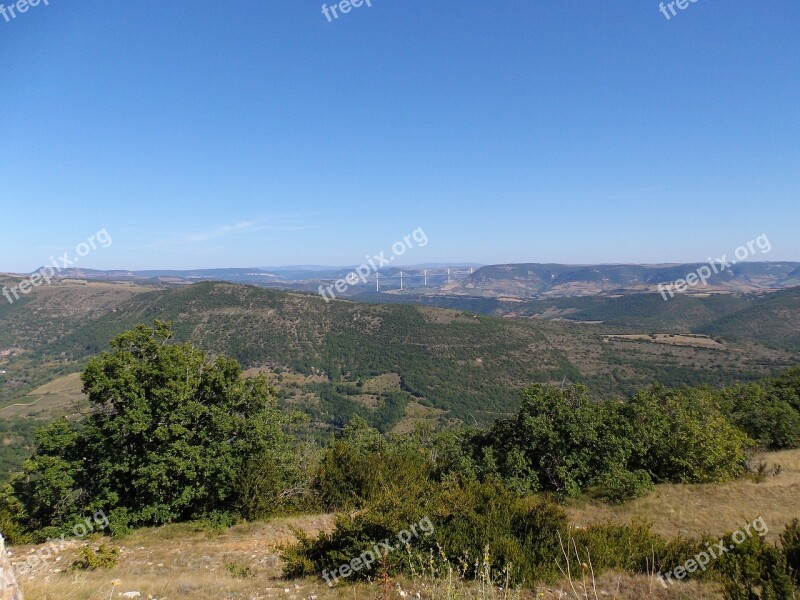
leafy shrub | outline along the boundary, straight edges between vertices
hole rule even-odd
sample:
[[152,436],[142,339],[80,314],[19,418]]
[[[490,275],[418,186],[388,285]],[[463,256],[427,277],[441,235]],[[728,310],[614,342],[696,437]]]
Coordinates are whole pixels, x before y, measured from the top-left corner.
[[441,487],[441,492],[434,507],[435,544],[453,564],[461,560],[472,566],[465,571],[468,576],[476,577],[480,574],[471,569],[487,552],[492,559],[493,566],[500,570],[509,568],[512,581],[529,584],[542,580],[553,580],[557,575],[556,560],[560,554],[560,541],[567,536],[568,522],[566,514],[561,507],[545,499],[533,497],[522,497],[496,481],[490,480],[482,483],[474,480],[445,482]]
[[288,466],[294,457],[286,430],[296,420],[294,415],[282,413],[264,377],[245,379],[237,362],[221,357],[211,360],[205,353],[189,344],[172,343],[173,333],[168,324],[156,322],[152,329],[141,325],[114,338],[111,351],[91,359],[82,375],[84,389],[94,410],[82,422],[74,423],[61,419],[37,432],[36,451],[12,483],[15,494],[25,508],[26,526],[35,530],[66,523],[86,509],[125,509],[125,527],[151,525],[202,518],[214,511],[228,512],[247,505],[242,496],[254,490],[242,488],[255,459],[278,466],[275,483],[257,490],[263,497],[276,501],[288,478]]
[[225,566],[226,571],[234,577],[239,578],[251,578],[255,576],[253,569],[249,566],[243,565],[233,562],[227,562]]
[[320,462],[316,475],[314,484],[325,510],[341,510],[359,507],[371,498],[380,488],[377,459],[386,448],[386,441],[377,430],[372,429],[363,418],[355,416],[345,427],[339,437],[331,441]]
[[800,586],[800,520],[794,519],[791,523],[787,524],[783,532],[780,536],[782,547],[786,560],[787,566],[794,580],[796,585]]
[[[369,550],[382,540],[395,538],[398,532],[427,517],[433,525],[433,533],[413,539],[406,551],[398,549],[386,557],[386,566],[390,573],[409,572],[415,565],[421,567],[433,561],[464,565],[463,573],[469,577],[478,577],[482,557],[491,556],[493,565],[500,571],[508,570],[512,581],[531,583],[543,579],[553,579],[557,575],[555,562],[560,552],[558,540],[567,534],[567,518],[562,508],[548,501],[534,498],[523,498],[496,481],[461,480],[453,478],[438,484],[420,484],[426,489],[409,493],[394,493],[381,496],[358,513],[338,516],[335,531],[311,538],[298,532],[298,543],[283,550],[286,577],[299,577],[334,569]],[[371,571],[362,569],[355,577],[368,577]]]
[[96,551],[89,545],[82,546],[78,551],[78,557],[69,567],[70,570],[83,570],[110,569],[117,565],[120,549],[118,548],[101,543]]
[[753,442],[728,420],[720,410],[716,391],[705,388],[688,388],[670,389],[660,386],[654,386],[636,394],[622,406],[621,411],[630,426],[635,451],[631,454],[630,469],[640,468],[648,471],[655,482],[667,481],[678,483],[707,483],[728,481],[739,477],[746,471],[746,451]]
[[[427,442],[418,436],[407,438],[385,438],[377,429],[371,428],[363,418],[356,416],[346,426],[340,436],[332,440],[322,456],[314,480],[314,487],[325,510],[344,510],[362,507],[389,489],[412,487],[419,482],[432,480],[438,463],[432,458],[437,453],[426,446]],[[443,458],[448,458],[448,451],[442,452]]]
[[129,510],[125,508],[116,508],[111,510],[108,516],[109,520],[109,531],[112,536],[116,538],[121,538],[127,536],[133,531],[133,527],[131,525],[131,516]]
[[[680,536],[667,541],[660,553],[656,555],[656,568],[658,573],[673,573],[676,567],[683,567],[687,561],[703,553],[708,554],[708,548],[713,546],[718,540],[706,535],[699,538],[691,538]],[[708,577],[717,571],[718,564],[716,560],[710,560],[705,570],[699,568],[692,573],[686,571],[686,578],[696,578],[700,579]]]
[[730,535],[724,537],[725,546],[731,549],[719,559],[718,569],[724,578],[724,597],[728,600],[794,600],[794,588],[787,566],[786,557],[779,548],[765,542],[762,537],[755,535],[738,544],[734,543]]
[[21,502],[13,496],[13,491],[10,486],[6,485],[0,491],[0,532],[7,542],[15,545],[29,543],[30,537],[22,523],[24,519],[24,509]]
[[521,492],[552,491],[560,498],[578,496],[598,475],[624,464],[626,456],[623,437],[614,434],[614,423],[619,421],[611,417],[615,407],[611,404],[600,405],[590,401],[585,386],[569,386],[562,388],[546,385],[536,384],[524,390],[521,395],[522,403],[518,413],[509,419],[499,419],[487,432],[475,436],[473,453],[485,476],[496,475],[503,478],[509,486]]
[[224,511],[213,511],[196,522],[198,527],[203,530],[213,534],[219,534],[239,523],[239,519],[236,514]]
[[628,471],[620,468],[616,468],[600,476],[595,486],[591,491],[594,497],[605,499],[612,503],[619,504],[645,495],[654,489],[653,483],[648,473],[644,470]]
[[589,557],[596,572],[609,569],[635,573],[653,570],[654,559],[661,555],[665,544],[663,538],[652,532],[649,524],[641,521],[634,521],[629,524],[604,523],[577,530],[573,534],[575,544],[581,556],[588,561]]
[[771,450],[795,448],[800,444],[800,414],[791,403],[776,393],[772,393],[763,385],[757,384],[731,386],[721,391],[721,404],[725,413],[732,422],[754,440],[761,447]]

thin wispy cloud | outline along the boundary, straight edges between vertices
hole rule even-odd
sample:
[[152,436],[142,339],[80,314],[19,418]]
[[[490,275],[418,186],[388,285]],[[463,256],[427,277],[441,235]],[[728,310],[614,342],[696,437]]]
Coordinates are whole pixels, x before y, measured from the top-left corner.
[[619,200],[637,200],[652,196],[654,194],[660,192],[663,188],[660,186],[656,186],[652,187],[638,188],[619,193],[608,195],[606,199]]
[[190,243],[199,243],[241,232],[263,229],[265,227],[258,227],[256,223],[251,221],[245,221],[232,225],[225,225],[211,230],[198,233],[187,233],[183,235],[183,241]]
[[301,225],[279,225],[267,223],[263,221],[254,221],[243,221],[233,224],[222,225],[208,230],[196,232],[188,232],[171,239],[160,240],[147,245],[148,248],[180,247],[194,246],[225,238],[234,238],[242,235],[260,231],[283,232],[290,232],[301,231],[315,228],[315,226]]

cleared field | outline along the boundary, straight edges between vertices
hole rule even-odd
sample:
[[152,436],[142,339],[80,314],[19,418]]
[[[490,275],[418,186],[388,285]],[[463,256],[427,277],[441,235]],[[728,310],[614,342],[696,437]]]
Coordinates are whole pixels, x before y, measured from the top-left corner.
[[660,344],[722,350],[726,347],[709,336],[696,334],[616,334],[604,336],[604,341],[645,341]]
[[445,414],[444,411],[423,405],[417,402],[410,402],[406,408],[405,415],[395,426],[392,431],[398,434],[404,434],[411,433],[419,425],[428,423],[432,426],[437,425],[441,416]]
[[376,376],[366,380],[363,385],[363,392],[367,394],[379,394],[383,392],[400,391],[401,387],[401,378],[399,374],[395,373],[388,373],[382,375]]
[[86,399],[82,392],[82,385],[79,373],[74,373],[55,380],[39,387],[28,394],[19,402],[0,408],[0,418],[26,417],[44,420],[50,420],[62,416],[71,415],[87,405]]

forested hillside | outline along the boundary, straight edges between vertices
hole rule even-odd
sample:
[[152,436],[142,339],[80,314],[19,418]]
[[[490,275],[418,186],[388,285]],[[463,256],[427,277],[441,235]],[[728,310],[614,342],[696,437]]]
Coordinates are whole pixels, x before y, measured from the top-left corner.
[[[381,305],[323,301],[319,296],[272,291],[223,283],[203,283],[181,288],[137,293],[126,290],[105,291],[107,304],[88,313],[72,308],[67,299],[78,293],[65,286],[57,296],[32,296],[25,308],[36,320],[23,319],[17,312],[4,316],[23,336],[4,341],[22,348],[8,366],[6,378],[22,390],[59,373],[77,370],[86,359],[106,347],[113,336],[138,323],[174,321],[178,339],[191,341],[210,352],[232,356],[246,368],[260,368],[271,373],[280,389],[282,402],[304,409],[319,424],[341,425],[356,413],[386,432],[414,411],[439,423],[456,421],[486,423],[513,410],[519,388],[534,382],[587,383],[595,397],[623,396],[650,382],[672,385],[744,381],[768,375],[793,364],[797,355],[789,349],[777,350],[745,339],[693,342],[613,337],[609,334],[630,333],[633,326],[596,325],[535,319],[498,319],[469,312],[402,305]],[[644,328],[652,301],[633,298],[613,309],[641,319]],[[397,384],[380,386],[373,379],[383,376],[397,377]],[[718,300],[720,310],[737,308],[736,299]],[[696,312],[705,319],[712,307],[700,306]],[[681,306],[677,301],[671,319],[681,319]],[[48,318],[63,313],[67,316],[54,325]],[[661,323],[657,322],[642,333],[659,331]],[[601,307],[587,306],[586,311],[600,311]]]

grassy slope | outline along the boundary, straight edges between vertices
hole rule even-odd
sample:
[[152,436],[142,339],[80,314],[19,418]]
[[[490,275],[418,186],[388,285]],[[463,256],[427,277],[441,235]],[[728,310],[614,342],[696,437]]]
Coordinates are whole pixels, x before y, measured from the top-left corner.
[[578,525],[587,525],[607,520],[627,522],[636,517],[653,523],[656,532],[668,537],[675,537],[680,534],[698,534],[706,532],[716,536],[732,530],[761,516],[769,527],[768,539],[775,541],[786,524],[794,518],[800,518],[800,449],[765,454],[755,460],[763,460],[771,467],[781,465],[781,472],[776,476],[769,476],[762,484],[746,479],[725,484],[684,485],[676,484],[664,484],[657,486],[655,493],[619,506],[588,502],[576,503],[569,510],[571,520]]

